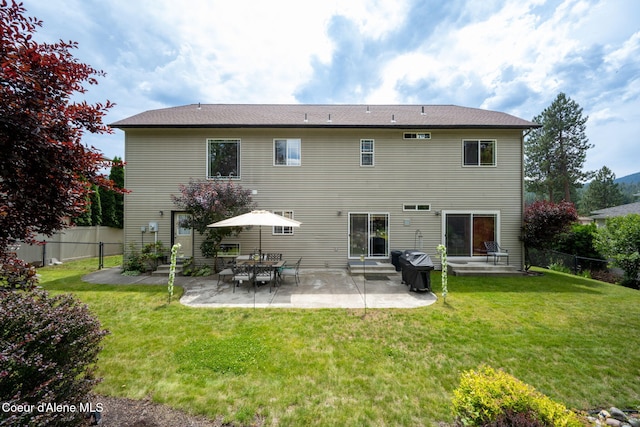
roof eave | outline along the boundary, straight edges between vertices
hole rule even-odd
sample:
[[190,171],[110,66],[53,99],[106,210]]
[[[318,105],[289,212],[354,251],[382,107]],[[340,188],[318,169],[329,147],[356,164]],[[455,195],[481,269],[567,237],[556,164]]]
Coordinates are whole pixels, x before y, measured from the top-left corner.
[[118,129],[155,129],[168,128],[177,129],[196,128],[200,129],[205,128],[250,128],[254,129],[259,128],[281,128],[292,129],[296,128],[317,129],[430,129],[496,129],[523,130],[537,128],[541,125],[494,125],[462,124],[440,125],[418,124],[404,124],[374,125],[351,125],[329,124],[223,124],[120,124],[114,123],[107,126]]

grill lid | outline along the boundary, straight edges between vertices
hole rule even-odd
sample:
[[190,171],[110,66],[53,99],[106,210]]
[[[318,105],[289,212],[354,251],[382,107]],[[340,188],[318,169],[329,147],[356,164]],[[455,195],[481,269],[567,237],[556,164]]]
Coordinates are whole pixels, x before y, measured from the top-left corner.
[[423,252],[412,250],[406,250],[402,256],[404,259],[412,265],[418,267],[433,267],[434,265],[431,260],[429,255]]

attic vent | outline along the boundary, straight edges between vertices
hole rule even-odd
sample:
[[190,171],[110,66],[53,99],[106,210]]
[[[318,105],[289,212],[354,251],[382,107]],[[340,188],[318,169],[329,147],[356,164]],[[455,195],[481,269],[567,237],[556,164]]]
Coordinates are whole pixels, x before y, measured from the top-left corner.
[[431,138],[431,133],[429,132],[416,133],[414,132],[405,132],[403,136],[403,139],[413,139],[430,140]]

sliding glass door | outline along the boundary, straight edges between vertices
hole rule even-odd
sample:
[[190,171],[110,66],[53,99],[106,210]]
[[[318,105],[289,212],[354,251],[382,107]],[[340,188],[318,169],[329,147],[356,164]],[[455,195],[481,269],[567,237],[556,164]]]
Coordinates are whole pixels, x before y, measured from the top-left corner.
[[362,255],[366,257],[389,257],[388,233],[389,219],[389,214],[369,213],[349,213],[349,258],[356,258]]
[[445,213],[445,242],[449,256],[466,256],[464,257],[485,255],[483,242],[488,241],[496,241],[498,235],[497,231],[498,227],[498,213],[471,213]]

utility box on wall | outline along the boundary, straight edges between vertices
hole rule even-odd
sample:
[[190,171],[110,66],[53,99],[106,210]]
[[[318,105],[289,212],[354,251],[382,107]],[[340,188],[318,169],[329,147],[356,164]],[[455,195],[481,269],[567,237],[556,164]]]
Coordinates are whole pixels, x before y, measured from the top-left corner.
[[149,222],[148,227],[149,225],[149,232],[156,233],[158,232],[158,223],[156,222]]

